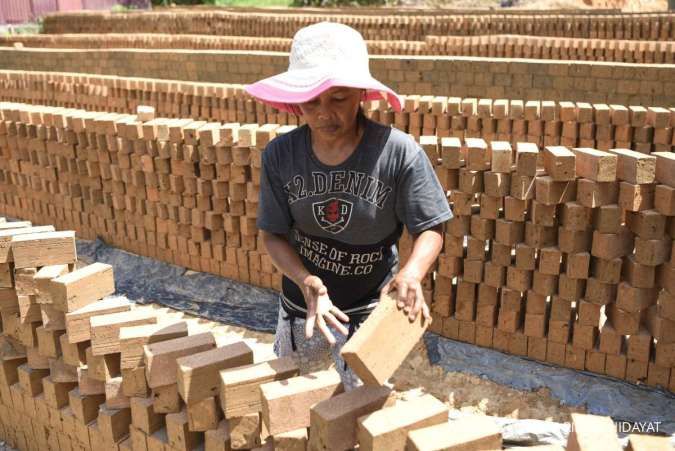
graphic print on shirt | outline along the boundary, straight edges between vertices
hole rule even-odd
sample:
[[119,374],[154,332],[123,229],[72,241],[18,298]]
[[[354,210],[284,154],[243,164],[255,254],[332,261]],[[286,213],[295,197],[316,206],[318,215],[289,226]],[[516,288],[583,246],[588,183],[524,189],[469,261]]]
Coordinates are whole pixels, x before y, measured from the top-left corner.
[[311,177],[313,184],[313,190],[309,191],[307,182],[301,173],[295,175],[282,187],[288,196],[288,202],[290,206],[298,201],[327,194],[349,194],[376,206],[381,210],[392,191],[392,187],[387,185],[377,178],[362,172],[351,170],[336,170],[327,172],[311,172]]
[[321,202],[316,202],[312,204],[314,217],[318,225],[323,229],[328,232],[335,234],[339,233],[346,228],[349,223],[353,209],[353,203],[345,200],[334,197]]

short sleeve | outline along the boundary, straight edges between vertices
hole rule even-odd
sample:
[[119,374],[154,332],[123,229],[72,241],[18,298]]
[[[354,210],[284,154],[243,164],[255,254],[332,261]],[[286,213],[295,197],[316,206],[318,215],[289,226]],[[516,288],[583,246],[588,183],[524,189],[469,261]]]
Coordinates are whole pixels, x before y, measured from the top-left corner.
[[446,195],[430,162],[423,151],[419,150],[408,165],[404,169],[398,180],[395,208],[397,217],[406,227],[411,234],[416,234],[449,220],[452,215]]
[[259,201],[256,224],[257,228],[271,233],[286,234],[290,229],[293,223],[288,202],[288,196],[285,190],[280,175],[279,168],[268,144],[268,148],[263,153],[260,180],[260,186]]

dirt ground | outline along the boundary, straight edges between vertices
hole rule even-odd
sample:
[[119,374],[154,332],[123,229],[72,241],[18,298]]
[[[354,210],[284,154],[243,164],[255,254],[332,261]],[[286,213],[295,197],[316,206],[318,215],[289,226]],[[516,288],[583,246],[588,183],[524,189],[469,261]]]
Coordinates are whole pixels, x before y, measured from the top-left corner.
[[[468,413],[523,419],[535,419],[559,422],[567,422],[571,412],[583,412],[583,409],[574,409],[567,406],[561,406],[559,401],[552,397],[546,388],[533,392],[525,392],[491,382],[472,375],[455,372],[448,372],[443,368],[429,362],[424,343],[420,342],[393,377],[392,381],[396,390],[402,392],[398,395],[404,398],[405,392],[420,393],[430,393],[447,403],[449,407]],[[273,356],[272,350],[273,334],[256,332],[241,327],[229,326],[194,317],[156,305],[147,305],[139,308],[167,309],[167,317],[183,318],[187,320],[190,328],[197,328],[212,331],[219,342],[225,343],[232,340],[243,339],[254,345],[256,359],[267,359]],[[332,365],[332,361],[329,357],[325,361],[319,362],[313,370],[324,369]]]

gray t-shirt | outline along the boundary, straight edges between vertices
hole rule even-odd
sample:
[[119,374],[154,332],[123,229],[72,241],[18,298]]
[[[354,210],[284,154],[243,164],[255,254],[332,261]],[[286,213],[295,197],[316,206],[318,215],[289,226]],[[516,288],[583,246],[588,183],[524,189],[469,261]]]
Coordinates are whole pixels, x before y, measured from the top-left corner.
[[[398,253],[396,245],[404,224],[411,234],[416,234],[446,221],[452,217],[446,195],[425,153],[410,136],[398,130],[367,119],[363,137],[353,153],[341,164],[333,166],[322,164],[313,153],[309,126],[305,125],[272,140],[263,153],[257,227],[268,232],[285,235],[302,260],[309,272],[321,278],[333,303],[348,314],[367,312],[376,305],[380,290],[398,270]],[[282,305],[287,313],[304,317],[306,306],[301,289],[284,275],[282,286]]]

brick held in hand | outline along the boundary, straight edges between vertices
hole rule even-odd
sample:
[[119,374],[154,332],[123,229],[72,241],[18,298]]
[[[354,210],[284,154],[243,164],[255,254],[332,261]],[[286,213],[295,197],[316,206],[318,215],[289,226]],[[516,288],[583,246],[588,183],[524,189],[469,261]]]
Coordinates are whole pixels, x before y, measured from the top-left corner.
[[389,379],[421,338],[429,323],[420,312],[415,321],[411,322],[403,309],[398,309],[396,300],[397,293],[392,293],[381,295],[379,304],[344,346],[341,351],[341,355],[356,374],[368,385],[382,385]]

